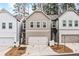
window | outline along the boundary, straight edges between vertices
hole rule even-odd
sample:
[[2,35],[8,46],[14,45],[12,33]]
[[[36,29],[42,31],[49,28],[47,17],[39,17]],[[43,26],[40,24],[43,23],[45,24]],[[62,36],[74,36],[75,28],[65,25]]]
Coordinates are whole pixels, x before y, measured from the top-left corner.
[[37,22],[37,26],[39,29],[40,25],[40,22]]
[[46,22],[43,22],[43,27],[46,28]]
[[26,28],[26,24],[24,22],[24,30]]
[[66,20],[63,20],[63,27],[66,27]]
[[9,23],[9,29],[12,29],[12,23]]
[[33,28],[33,22],[31,22],[30,25],[31,28]]
[[69,20],[69,27],[72,27],[72,20]]
[[53,22],[52,26],[55,27],[56,27],[56,21],[53,21]]
[[6,23],[2,23],[2,29],[5,29],[6,27]]
[[77,19],[74,23],[74,26],[77,27],[78,27],[78,23]]

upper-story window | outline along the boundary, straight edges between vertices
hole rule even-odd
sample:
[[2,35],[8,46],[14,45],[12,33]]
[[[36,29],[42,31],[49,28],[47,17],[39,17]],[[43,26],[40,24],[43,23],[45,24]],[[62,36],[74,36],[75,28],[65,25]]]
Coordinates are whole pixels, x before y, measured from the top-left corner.
[[46,28],[46,22],[43,22],[43,28]]
[[56,21],[53,21],[52,26],[55,27],[56,27]]
[[66,20],[63,20],[63,27],[66,27]]
[[30,22],[30,27],[33,28],[33,22]]
[[6,23],[2,23],[2,29],[5,29],[6,27]]
[[9,29],[12,29],[12,23],[9,23]]
[[74,26],[77,27],[78,27],[78,21],[76,21],[78,20],[74,21]]
[[69,27],[72,27],[72,20],[69,20]]
[[40,22],[37,22],[37,28],[41,27],[40,26]]
[[26,28],[26,24],[24,22],[24,30]]

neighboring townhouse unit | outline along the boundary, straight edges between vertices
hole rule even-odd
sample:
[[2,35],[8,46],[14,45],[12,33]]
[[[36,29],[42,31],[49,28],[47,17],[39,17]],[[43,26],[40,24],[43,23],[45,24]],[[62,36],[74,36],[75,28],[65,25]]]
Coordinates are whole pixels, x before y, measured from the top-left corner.
[[35,10],[32,14],[27,17],[25,17],[21,26],[23,27],[23,32],[21,33],[25,33],[23,35],[23,39],[20,40],[20,44],[23,44],[21,43],[25,44],[36,45],[34,44],[39,45],[44,45],[55,44],[53,43],[58,42],[58,15],[46,15],[43,11],[39,10]]
[[18,27],[19,28],[18,26],[18,22],[16,18],[14,17],[13,16],[13,15],[9,13],[9,12],[4,9],[0,10],[0,46],[10,46],[8,47],[15,45],[13,44],[17,44],[19,40],[19,35],[18,37],[19,31]]
[[59,42],[62,43],[79,43],[79,15],[73,10],[69,10],[67,11],[60,16],[59,19]]
[[40,10],[37,10],[33,12],[30,16],[26,18],[26,44],[33,45],[33,44],[36,45],[48,45],[50,40],[51,40],[51,19],[45,14]]

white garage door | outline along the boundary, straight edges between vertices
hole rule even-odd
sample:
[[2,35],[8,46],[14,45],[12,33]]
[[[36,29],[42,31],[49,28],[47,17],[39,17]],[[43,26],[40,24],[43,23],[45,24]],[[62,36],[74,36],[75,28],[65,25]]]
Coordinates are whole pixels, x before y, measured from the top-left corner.
[[62,35],[62,42],[69,43],[79,43],[79,35]]
[[46,37],[29,37],[28,42],[29,45],[48,45],[48,38]]
[[14,40],[14,38],[6,37],[5,38],[1,37],[0,38],[0,46],[13,46]]

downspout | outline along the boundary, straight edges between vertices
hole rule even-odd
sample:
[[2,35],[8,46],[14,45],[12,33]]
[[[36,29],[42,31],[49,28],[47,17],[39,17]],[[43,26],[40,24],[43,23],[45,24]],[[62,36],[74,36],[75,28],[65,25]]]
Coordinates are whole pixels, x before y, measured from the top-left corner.
[[59,17],[58,19],[58,46],[59,44]]
[[19,41],[19,37],[18,26],[18,20],[17,22],[17,43]]
[[16,38],[14,42],[14,47],[18,46],[17,45],[18,37],[18,21],[16,19]]

